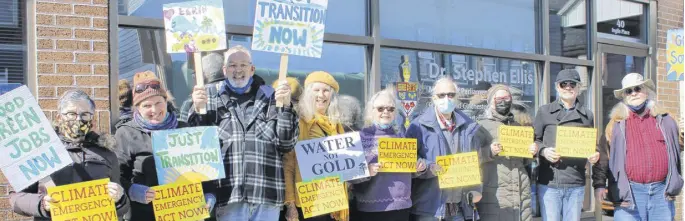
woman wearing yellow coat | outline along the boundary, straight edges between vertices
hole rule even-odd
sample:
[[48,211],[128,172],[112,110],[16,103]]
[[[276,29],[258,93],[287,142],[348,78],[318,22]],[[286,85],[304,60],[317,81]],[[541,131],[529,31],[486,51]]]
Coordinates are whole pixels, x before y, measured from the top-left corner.
[[[304,90],[298,105],[299,123],[299,139],[300,141],[336,135],[344,133],[344,129],[340,121],[340,111],[338,98],[339,86],[338,82],[328,73],[321,71],[317,71],[309,74],[304,83]],[[285,203],[287,208],[286,217],[288,221],[310,220],[321,221],[328,221],[332,220],[341,221],[348,221],[349,210],[345,210],[306,219],[303,218],[299,203],[297,199],[296,183],[301,181],[301,177],[295,151],[291,151],[284,156],[284,167],[286,191]]]

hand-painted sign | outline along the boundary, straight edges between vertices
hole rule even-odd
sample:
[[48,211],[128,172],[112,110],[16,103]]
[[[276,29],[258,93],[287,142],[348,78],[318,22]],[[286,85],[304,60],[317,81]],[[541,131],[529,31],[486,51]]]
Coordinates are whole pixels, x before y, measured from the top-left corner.
[[320,58],[322,53],[326,14],[328,0],[258,0],[256,6],[252,46],[252,50],[264,51],[311,57]]
[[202,0],[177,3],[163,4],[163,13],[166,37],[165,38],[168,53],[179,53],[221,50],[226,49],[226,40],[223,1],[219,0]]
[[152,202],[156,221],[190,221],[203,220],[210,217],[210,213],[206,207],[206,204],[201,183],[174,183],[161,186],[151,187],[155,192],[155,198]]
[[370,176],[369,175],[368,167],[360,138],[359,132],[355,132],[338,135],[301,141],[297,143],[295,149],[302,180],[309,181],[316,179],[334,176],[340,176],[343,181],[353,180]]
[[444,156],[438,156],[436,159],[437,164],[443,169],[438,174],[439,187],[442,189],[477,185],[481,184],[481,176],[478,156],[477,152],[469,152],[467,153],[456,154]]
[[684,61],[685,57],[683,43],[684,45],[684,33],[683,29],[672,29],[667,31],[667,61],[666,65],[667,75],[667,81],[685,81],[684,66]]
[[152,145],[153,149],[158,181],[161,184],[166,184],[178,182],[199,182],[225,178],[225,173],[221,151],[216,126],[208,127],[194,127],[172,130],[154,131],[152,134]]
[[345,183],[340,181],[340,177],[330,177],[328,178],[319,179],[309,182],[299,182],[296,184],[298,193],[298,197],[302,210],[304,218],[308,218],[343,210],[348,209],[347,192],[345,188]]
[[107,186],[109,182],[109,178],[48,188],[48,195],[58,202],[54,203],[50,203],[51,220],[56,221],[91,220],[118,220],[117,213],[114,201],[109,194]]
[[0,151],[7,154],[0,154],[0,166],[4,175],[8,178],[11,185],[15,190],[21,190],[73,162],[69,154],[48,120],[29,90],[25,85],[0,96]]
[[555,151],[563,157],[585,158],[589,157],[596,152],[597,138],[597,129],[593,128],[567,127],[558,126],[557,129],[556,144]]
[[498,141],[502,146],[502,150],[499,154],[499,156],[521,157],[526,158],[532,158],[532,153],[531,155],[529,151],[529,147],[534,141],[534,135],[533,128],[529,127],[515,126],[509,126],[501,125],[498,129]]

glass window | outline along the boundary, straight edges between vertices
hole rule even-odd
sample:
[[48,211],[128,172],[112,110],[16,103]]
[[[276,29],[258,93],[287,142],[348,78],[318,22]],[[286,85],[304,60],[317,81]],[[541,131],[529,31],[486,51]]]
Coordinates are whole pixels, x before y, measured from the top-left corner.
[[418,91],[419,99],[418,105],[412,115],[414,117],[422,112],[430,103],[433,85],[442,75],[450,75],[459,86],[459,97],[461,102],[458,107],[474,119],[481,118],[487,105],[486,92],[493,84],[504,84],[511,87],[517,109],[533,115],[535,106],[535,93],[536,89],[535,82],[537,66],[535,62],[499,58],[421,51],[399,49],[383,48],[381,52],[381,85],[384,86],[399,82],[403,79],[400,73],[403,56],[408,59],[410,66],[410,82],[416,82],[420,84]]
[[[135,73],[149,70],[155,72],[160,79],[169,89],[178,108],[188,98],[195,83],[193,65],[188,69],[188,56],[184,53],[169,54],[165,52],[164,29],[143,29],[119,28],[119,79],[126,79],[131,81]],[[366,63],[366,51],[365,46],[350,45],[329,43],[324,43],[322,56],[320,59],[297,56],[289,56],[289,67],[288,76],[293,76],[299,78],[302,84],[308,73],[319,70],[327,71],[333,75],[340,84],[340,93],[353,96],[360,100],[364,100],[365,89],[364,88],[367,70]],[[257,68],[256,74],[270,84],[277,78],[280,64],[280,54],[266,52],[252,51],[253,62]],[[229,36],[228,46],[242,45],[248,48],[251,44],[249,36]]]
[[634,42],[645,42],[644,34],[646,33],[646,11],[647,7],[640,3],[625,1],[627,0],[603,0],[601,1],[597,1],[597,27],[598,37]]
[[[328,6],[325,32],[330,33],[353,35],[367,35],[367,4],[366,0],[334,0],[328,2]],[[119,14],[144,17],[149,18],[162,18],[162,5],[169,3],[184,2],[188,0],[120,0],[118,4],[119,8]],[[225,20],[227,24],[250,26],[254,25],[254,14],[256,7],[256,0],[224,0],[224,12]]]
[[586,1],[582,0],[549,0],[549,31],[550,53],[551,55],[568,57],[580,59],[587,59],[587,43],[586,6]]
[[2,10],[0,10],[0,84],[11,83],[18,83],[25,84],[26,41],[24,31],[25,27],[25,8],[26,4],[25,1],[13,0],[0,0],[0,4],[6,7]]
[[579,72],[581,80],[580,86],[581,90],[580,94],[578,98],[581,103],[589,109],[592,105],[591,103],[587,103],[592,100],[590,98],[591,88],[590,84],[592,79],[587,67],[583,66],[579,66],[564,64],[555,63],[551,63],[550,68],[550,96],[549,101],[550,103],[555,101],[559,98],[556,89],[556,79],[558,74],[561,70],[568,69],[574,69]]
[[536,16],[537,0],[458,0],[425,0],[421,1],[409,0],[380,0],[381,36],[386,38],[442,44],[530,53],[536,53]]
[[[608,115],[612,109],[620,100],[614,96],[613,91],[622,88],[621,81],[628,73],[644,73],[645,69],[645,64],[646,58],[644,57],[626,55],[609,53],[603,53],[602,63],[603,62],[601,73],[602,73],[602,91],[601,102],[604,112],[604,116],[609,116]],[[610,118],[606,117],[602,125],[606,125],[609,122]]]

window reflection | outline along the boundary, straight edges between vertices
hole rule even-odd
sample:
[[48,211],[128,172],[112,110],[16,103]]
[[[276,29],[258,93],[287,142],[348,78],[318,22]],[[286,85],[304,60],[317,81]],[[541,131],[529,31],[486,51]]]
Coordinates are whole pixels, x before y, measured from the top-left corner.
[[587,67],[583,66],[578,66],[566,64],[552,63],[550,65],[550,95],[549,102],[554,102],[559,98],[556,91],[556,79],[558,74],[561,70],[568,69],[575,69],[579,73],[581,80],[580,88],[582,93],[578,96],[579,101],[583,104],[589,109],[592,104],[587,102],[590,102],[591,83],[592,79]]
[[550,52],[551,55],[568,57],[580,59],[587,59],[587,41],[586,8],[586,2],[583,0],[549,0],[549,30]]
[[645,14],[646,7],[643,4],[624,0],[603,0],[601,1],[597,1],[597,27],[598,37],[634,42],[645,42],[643,36],[642,36],[645,31]]

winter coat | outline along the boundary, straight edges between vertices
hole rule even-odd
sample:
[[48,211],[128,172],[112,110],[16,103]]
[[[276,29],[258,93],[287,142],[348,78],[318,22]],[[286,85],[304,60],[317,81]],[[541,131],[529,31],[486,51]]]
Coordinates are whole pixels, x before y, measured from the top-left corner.
[[[629,117],[630,111],[624,103],[616,104],[610,113],[611,119],[605,129],[605,140],[601,141],[597,151],[600,153],[600,159],[598,163],[593,166],[593,186],[596,188],[608,188],[607,198],[617,206],[624,202],[633,204],[632,192],[625,167],[626,153],[626,143],[625,120]],[[655,103],[650,101],[648,104],[651,116],[656,118],[658,126],[663,133],[666,144],[668,155],[668,174],[666,180],[666,190],[665,194],[668,196],[676,196],[681,192],[683,185],[682,173],[680,170],[680,150],[683,145],[683,139],[679,136],[677,123],[669,114],[661,110]]]
[[[62,138],[62,141],[65,145],[66,149],[74,163],[61,169],[50,175],[50,177],[55,186],[59,186],[107,178],[112,182],[120,184],[118,163],[116,155],[113,151],[115,144],[111,136],[101,136],[91,131],[87,136],[85,141],[76,143]],[[34,221],[47,221],[51,220],[49,212],[44,210],[41,202],[43,198],[47,193],[46,189],[50,184],[45,183],[46,178],[17,193],[11,193],[9,198],[13,211],[19,214],[34,217]],[[129,210],[129,201],[125,193],[120,200],[114,203],[117,211],[117,216],[121,221],[124,216]],[[79,173],[77,167],[81,167],[85,173]]]
[[[479,213],[481,216],[481,220],[494,221],[529,221],[532,219],[531,202],[531,180],[525,166],[531,162],[525,158],[513,157],[493,156],[494,160],[483,165],[483,197],[479,204]],[[486,118],[479,121],[479,124],[488,131],[494,142],[498,142],[498,129],[500,125],[521,126],[519,122],[514,121],[514,116],[503,121],[493,118]]]

